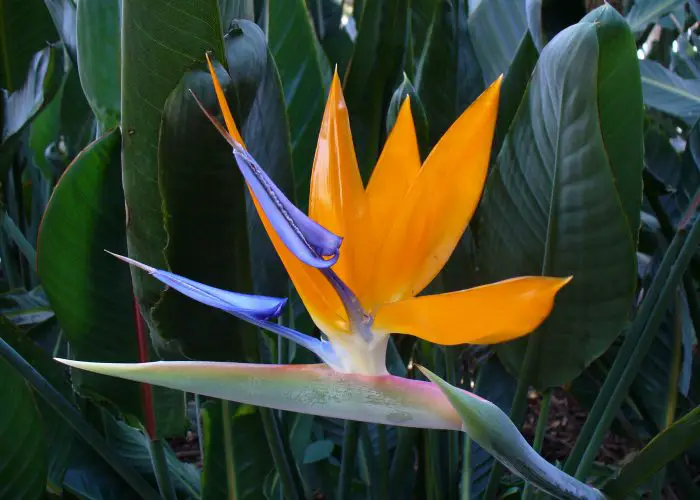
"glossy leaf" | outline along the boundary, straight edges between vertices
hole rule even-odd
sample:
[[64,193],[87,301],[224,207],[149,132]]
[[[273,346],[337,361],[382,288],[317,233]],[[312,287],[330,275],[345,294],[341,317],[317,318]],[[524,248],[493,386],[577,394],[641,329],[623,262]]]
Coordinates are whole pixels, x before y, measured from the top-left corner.
[[682,119],[690,125],[694,124],[700,116],[700,81],[691,79],[685,79],[671,72],[656,61],[645,60],[640,62],[644,103],[649,107],[660,110]]
[[[176,361],[139,364],[98,363],[69,360],[58,361],[80,369],[130,380],[140,381],[223,399],[254,405],[331,417],[402,426],[459,430],[461,425],[455,412],[436,387],[427,383],[393,376],[368,376],[339,373],[323,365],[270,365],[243,363],[219,363]],[[468,398],[477,400],[476,396],[468,395]]]
[[77,58],[81,84],[89,104],[105,130],[113,127],[119,122],[121,93],[120,72],[120,36],[121,0],[81,0],[77,5]]
[[304,211],[308,205],[309,183],[317,138],[322,118],[325,100],[329,84],[326,80],[331,71],[316,38],[304,0],[273,0],[268,3],[270,11],[267,35],[269,47],[275,61],[283,88],[289,124],[294,172],[294,194],[298,206]]
[[[55,190],[43,218],[38,245],[38,266],[43,285],[58,319],[71,345],[73,355],[108,361],[138,360],[137,335],[135,330],[133,298],[129,268],[103,250],[108,249],[120,252],[126,252],[124,199],[121,189],[120,134],[117,128],[93,143],[81,153],[66,171]],[[122,411],[143,420],[138,384],[124,383],[102,377],[76,373],[72,380],[82,393],[114,404]],[[181,395],[156,390],[156,408],[161,408],[160,433],[170,435],[181,432],[184,425],[184,402]]]
[[5,146],[16,137],[32,120],[39,112],[47,106],[59,90],[64,74],[64,66],[63,51],[59,48],[47,47],[33,55],[24,84],[14,92],[3,95],[3,110],[2,131],[3,155],[6,151]]
[[76,3],[72,0],[44,0],[45,5],[49,12],[56,28],[69,54],[72,61],[77,62],[76,35]]
[[491,83],[508,69],[524,33],[527,31],[527,26],[525,10],[525,0],[489,0],[480,2],[470,13],[468,23],[469,35],[478,61],[481,68],[485,86]]
[[[641,195],[642,143],[642,111],[635,43],[623,19],[609,6],[592,12],[584,21],[561,32],[543,50],[533,76],[489,178],[481,204],[478,239],[482,268],[487,281],[518,275],[574,276],[572,281],[560,295],[555,309],[536,333],[542,337],[532,382],[538,388],[562,384],[576,377],[582,369],[611,345],[627,318],[635,287],[636,265],[635,252]],[[517,341],[499,346],[496,350],[511,373],[519,373],[527,341]]]
[[641,32],[651,23],[656,21],[661,17],[684,5],[687,0],[636,0],[627,14],[626,19],[630,26],[633,32]]
[[[203,62],[205,51],[213,51],[215,58],[221,60],[224,52],[217,0],[179,0],[173,1],[157,0],[147,4],[139,0],[123,0],[121,80],[130,83],[122,92],[121,112],[123,136],[123,183],[128,216],[127,233],[129,256],[158,268],[166,268],[164,251],[167,241],[163,222],[162,203],[158,181],[158,139],[161,121],[161,113],[167,98],[186,72],[198,62]],[[151,319],[151,310],[159,300],[164,287],[141,270],[133,273],[134,291],[154,338],[159,338],[158,325]],[[161,340],[156,343],[159,350],[165,347]]]
[[[206,108],[213,111],[218,109],[210,76],[205,71],[195,71],[185,75],[169,97],[165,106],[159,144],[159,182],[163,198],[169,244],[165,251],[169,268],[180,275],[221,289],[286,297],[288,279],[253,206],[247,197],[243,179],[229,146],[203,114],[190,93],[190,88]],[[237,21],[237,30],[226,41],[229,66],[233,80],[220,70],[220,78],[233,109],[234,116],[248,148],[276,184],[285,192],[291,191],[291,166],[283,98],[272,60],[265,47],[264,35],[252,22]],[[231,359],[242,360],[246,345],[256,351],[254,331],[239,320],[193,302],[174,290],[167,290],[153,312],[164,337],[178,340],[189,357],[216,360]],[[197,334],[203,326],[209,332],[207,337]],[[158,266],[148,260],[147,265]]]
[[4,0],[2,6],[2,20],[0,42],[0,87],[12,92],[16,91],[23,85],[34,54],[44,48],[47,42],[57,42],[59,38],[49,13],[42,0]]
[[367,180],[380,152],[380,145],[384,128],[383,123],[385,102],[391,95],[385,95],[387,86],[391,89],[401,81],[404,45],[408,23],[408,0],[390,0],[385,2],[367,2],[364,6],[352,58],[343,83],[343,89],[350,116],[351,127],[360,170],[363,179]]
[[636,455],[621,469],[620,474],[604,487],[604,492],[614,498],[624,498],[644,483],[655,473],[694,444],[700,439],[700,407],[697,407],[657,435]]
[[467,0],[459,0],[454,2],[440,1],[434,16],[424,50],[416,74],[416,86],[427,115],[429,130],[429,146],[433,147],[449,127],[467,107],[485,89],[481,69],[470,38],[467,20]]
[[423,373],[440,388],[462,418],[464,431],[475,441],[518,476],[557,498],[564,499],[570,498],[602,500],[606,498],[600,491],[581,482],[558,469],[535,452],[506,414],[493,404],[485,400],[472,397],[467,393],[450,385],[427,369],[422,368]]
[[3,452],[0,456],[0,498],[40,498],[45,489],[47,474],[47,460],[42,421],[32,393],[27,383],[4,358],[0,358],[0,377],[3,381],[3,398],[6,405],[0,415],[0,440],[3,444]]

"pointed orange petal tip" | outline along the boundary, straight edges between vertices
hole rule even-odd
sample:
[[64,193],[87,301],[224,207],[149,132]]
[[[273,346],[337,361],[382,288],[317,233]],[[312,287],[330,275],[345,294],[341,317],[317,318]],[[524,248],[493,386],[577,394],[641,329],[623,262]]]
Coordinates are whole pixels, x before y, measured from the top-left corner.
[[207,61],[208,69],[213,82],[218,103],[226,124],[226,127],[230,135],[239,143],[243,144],[243,142],[232,115],[219,80],[214,69],[209,53],[210,52],[205,52],[205,56]]

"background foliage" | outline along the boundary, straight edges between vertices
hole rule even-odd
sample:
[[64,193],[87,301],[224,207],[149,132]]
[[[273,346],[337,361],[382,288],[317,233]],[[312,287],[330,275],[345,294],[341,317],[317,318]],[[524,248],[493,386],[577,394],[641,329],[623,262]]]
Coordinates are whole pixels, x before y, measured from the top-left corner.
[[[0,130],[0,376],[4,409],[0,414],[0,498],[280,498],[463,499],[537,495],[520,479],[504,473],[491,456],[461,433],[380,426],[269,410],[63,369],[51,356],[118,362],[181,359],[298,363],[314,362],[313,356],[222,313],[189,300],[102,252],[107,249],[221,288],[293,298],[284,322],[310,334],[315,331],[253,211],[228,149],[188,96],[191,88],[213,113],[217,108],[204,63],[204,52],[211,51],[247,147],[280,187],[302,208],[307,207],[311,164],[332,70],[341,76],[361,171],[367,180],[404,97],[410,95],[423,158],[459,114],[501,73],[504,77],[489,177],[477,216],[430,292],[454,290],[523,274],[574,275],[576,280],[562,292],[552,316],[530,337],[493,348],[474,346],[441,347],[403,336],[392,339],[388,363],[391,373],[420,379],[416,363],[496,404],[535,440],[533,446],[569,474],[600,487],[612,497],[700,498],[697,480],[700,382],[695,352],[700,314],[697,212],[700,181],[700,6],[696,0],[619,0],[606,7],[593,0],[1,0],[0,5]],[[563,397],[589,416],[563,451],[552,446],[555,425],[546,419],[551,405]],[[172,448],[188,434],[199,436],[200,467],[179,460]],[[599,451],[609,429],[624,442],[628,456],[610,457]]]

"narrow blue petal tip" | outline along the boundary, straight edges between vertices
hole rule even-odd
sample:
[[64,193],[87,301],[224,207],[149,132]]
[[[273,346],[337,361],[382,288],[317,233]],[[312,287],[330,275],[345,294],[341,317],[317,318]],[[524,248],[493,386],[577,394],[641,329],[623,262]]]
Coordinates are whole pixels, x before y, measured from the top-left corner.
[[274,183],[249,153],[239,145],[234,142],[233,153],[240,170],[274,229],[282,241],[297,258],[310,266],[322,269],[331,267],[338,261],[342,237],[336,235],[311,219],[294,205]]

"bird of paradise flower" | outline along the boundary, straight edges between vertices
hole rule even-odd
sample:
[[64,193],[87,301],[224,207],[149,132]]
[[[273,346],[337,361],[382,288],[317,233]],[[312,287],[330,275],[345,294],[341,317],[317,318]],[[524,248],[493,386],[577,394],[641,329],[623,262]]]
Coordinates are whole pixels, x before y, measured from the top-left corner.
[[[271,365],[185,361],[130,364],[98,363],[59,359],[62,363],[84,370],[272,408],[388,424],[445,429],[463,429],[463,424],[451,404],[433,384],[388,375],[386,364],[387,342],[391,333],[409,334],[442,345],[499,343],[523,336],[536,329],[551,311],[556,294],[571,278],[529,276],[450,293],[417,296],[438,274],[454,250],[478,204],[485,183],[502,79],[497,80],[455,121],[421,165],[409,98],[404,102],[367,186],[363,186],[354,152],[348,114],[337,73],[333,78],[319,134],[312,174],[308,216],[293,205],[246,150],[210,60],[206,58],[226,127],[199,105],[230,146],[268,234],[306,308],[323,335],[321,340],[276,323],[287,299],[249,295],[217,289],[118,255],[185,295],[289,339],[314,352],[324,363],[319,365]],[[470,393],[475,404],[493,406]]]

